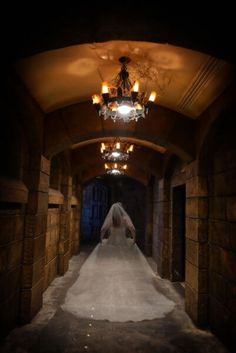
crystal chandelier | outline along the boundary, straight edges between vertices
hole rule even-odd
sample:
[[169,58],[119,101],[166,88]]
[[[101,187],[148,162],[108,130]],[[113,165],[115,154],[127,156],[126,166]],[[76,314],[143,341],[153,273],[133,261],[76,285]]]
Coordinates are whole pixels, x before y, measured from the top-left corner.
[[156,92],[151,92],[148,100],[145,93],[139,93],[139,81],[131,82],[129,77],[129,73],[127,69],[127,65],[130,61],[130,58],[126,57],[122,57],[118,60],[121,64],[121,69],[114,81],[114,85],[110,85],[106,82],[102,82],[102,94],[100,95],[97,94],[92,96],[93,103],[98,114],[104,118],[104,120],[111,118],[115,122],[118,120],[122,120],[125,122],[129,122],[133,120],[137,121],[141,118],[145,118],[145,117],[154,101],[156,97]]
[[134,146],[133,144],[129,144],[125,142],[121,142],[117,137],[113,142],[107,143],[101,143],[101,147],[100,149],[103,160],[104,159],[107,161],[119,162],[123,161],[127,161],[131,153],[133,152]]
[[123,175],[127,169],[127,165],[122,164],[118,163],[107,163],[103,166],[105,166],[105,171],[106,169],[107,174],[116,175]]

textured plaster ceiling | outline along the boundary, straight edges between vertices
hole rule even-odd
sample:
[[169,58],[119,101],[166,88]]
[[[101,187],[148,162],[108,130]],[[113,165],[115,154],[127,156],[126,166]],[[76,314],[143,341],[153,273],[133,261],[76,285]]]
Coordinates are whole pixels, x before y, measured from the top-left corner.
[[128,56],[132,59],[128,67],[131,79],[140,79],[141,89],[149,94],[153,90],[157,91],[157,104],[179,112],[191,118],[195,119],[221,94],[231,81],[231,66],[226,62],[198,52],[166,44],[131,41],[108,41],[110,42],[76,45],[45,52],[23,59],[15,63],[16,70],[31,94],[39,104],[43,111],[47,113],[72,104],[91,100],[91,95],[100,91],[102,81],[110,81],[115,78],[120,68],[118,60],[121,56]]

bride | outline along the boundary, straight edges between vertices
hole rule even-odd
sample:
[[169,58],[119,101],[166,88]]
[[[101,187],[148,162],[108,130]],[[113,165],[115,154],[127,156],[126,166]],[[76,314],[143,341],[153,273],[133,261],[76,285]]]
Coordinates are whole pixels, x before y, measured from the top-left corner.
[[[111,207],[101,229],[101,242],[95,248],[82,267],[78,279],[68,291],[62,309],[70,312],[78,317],[87,318],[91,318],[97,320],[106,320],[123,322],[128,321],[138,321],[162,317],[173,309],[174,303],[165,297],[155,287],[156,276],[149,266],[145,258],[135,243],[135,228],[129,216],[120,203],[114,203]],[[127,230],[131,236],[126,237]]]
[[128,245],[125,231],[128,229],[135,244],[135,228],[129,216],[122,206],[122,204],[118,202],[113,204],[110,209],[106,217],[101,230],[101,241],[103,240],[106,233],[109,232],[109,236],[107,244],[112,245]]

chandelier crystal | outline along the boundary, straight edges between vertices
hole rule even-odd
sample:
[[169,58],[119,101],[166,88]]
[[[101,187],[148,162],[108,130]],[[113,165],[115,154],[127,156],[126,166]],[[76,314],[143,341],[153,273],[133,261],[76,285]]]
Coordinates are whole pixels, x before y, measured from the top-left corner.
[[105,163],[105,165],[104,166],[107,174],[116,175],[123,175],[127,169],[127,164],[115,163]]
[[103,160],[104,159],[107,161],[119,162],[128,160],[130,155],[133,151],[134,149],[134,145],[125,142],[121,142],[117,137],[113,142],[107,143],[101,143],[101,147],[100,149]]
[[104,120],[111,118],[115,122],[118,120],[122,120],[125,122],[129,122],[133,120],[137,121],[141,118],[145,118],[149,111],[151,106],[155,100],[156,96],[156,92],[151,92],[148,100],[146,97],[146,93],[139,93],[139,82],[135,81],[133,84],[130,80],[127,65],[130,61],[130,58],[126,57],[121,57],[119,60],[121,64],[121,69],[114,81],[114,85],[110,85],[106,82],[102,82],[102,91],[101,95],[96,94],[92,96],[93,103],[98,114],[104,118]]

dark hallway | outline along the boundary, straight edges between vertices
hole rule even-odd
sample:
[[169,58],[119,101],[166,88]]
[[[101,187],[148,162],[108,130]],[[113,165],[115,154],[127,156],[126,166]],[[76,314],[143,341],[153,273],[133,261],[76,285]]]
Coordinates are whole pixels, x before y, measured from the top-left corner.
[[[1,110],[0,148],[1,160],[0,187],[0,331],[2,352],[130,352],[194,352],[235,352],[236,316],[236,190],[235,56],[233,45],[234,21],[230,9],[223,6],[210,16],[200,8],[189,16],[154,5],[138,7],[128,0],[125,6],[114,11],[105,4],[55,7],[16,5],[14,11],[7,6],[1,10],[8,24],[1,23],[3,55],[0,104]],[[109,252],[101,256],[100,229],[111,205],[120,202],[135,226],[134,258],[131,250],[127,259]],[[100,287],[117,316],[132,309],[139,320],[96,319],[96,311],[91,319],[71,313],[63,308],[71,296],[76,313],[77,298],[94,298],[99,291],[82,287],[80,280],[91,275],[96,285],[102,277],[106,284]],[[114,304],[117,295],[122,308]],[[126,239],[133,238],[126,229]],[[99,266],[107,269],[103,276]]]

